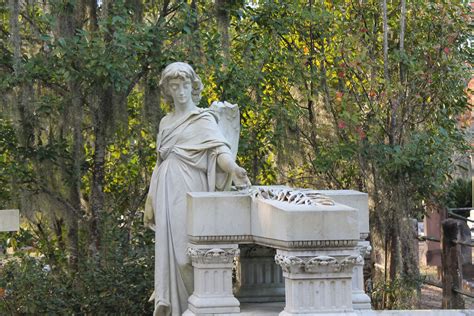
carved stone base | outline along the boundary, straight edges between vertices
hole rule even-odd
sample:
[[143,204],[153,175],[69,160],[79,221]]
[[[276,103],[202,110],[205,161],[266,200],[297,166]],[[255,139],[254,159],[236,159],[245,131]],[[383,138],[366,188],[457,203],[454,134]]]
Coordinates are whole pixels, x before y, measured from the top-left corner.
[[328,255],[328,252],[299,252],[295,255],[288,251],[277,250],[275,261],[282,267],[285,284],[286,305],[284,311],[279,315],[322,315],[356,315],[353,310],[352,303],[352,274],[354,265],[361,262],[363,259],[358,253],[346,254],[342,255],[341,251],[337,257]]
[[188,300],[188,309],[183,315],[222,314],[240,313],[240,303],[234,296],[232,292],[232,271],[234,258],[240,254],[237,245],[216,245],[213,247],[210,245],[203,246],[190,244],[188,250],[188,254],[191,258],[194,269],[194,282],[195,286],[194,291]]
[[[323,312],[315,312],[311,313],[304,313],[304,316],[350,316],[360,316],[360,314],[353,312],[337,312],[333,313]],[[285,311],[281,311],[283,312],[279,313],[279,316],[288,316],[301,315],[301,313],[293,313]]]
[[191,315],[228,314],[240,313],[240,304],[238,300],[234,297],[209,297],[201,298],[193,294],[188,300],[188,308],[183,315]]
[[279,315],[290,314],[324,313],[326,315],[329,313],[337,313],[352,312],[351,282],[350,277],[342,277],[338,275],[326,273],[318,276],[314,274],[300,274],[284,273],[286,280],[286,304],[284,312]]
[[371,301],[370,297],[364,292],[362,291],[358,293],[353,292],[352,295],[353,309],[356,310],[371,310],[372,306],[371,305]]

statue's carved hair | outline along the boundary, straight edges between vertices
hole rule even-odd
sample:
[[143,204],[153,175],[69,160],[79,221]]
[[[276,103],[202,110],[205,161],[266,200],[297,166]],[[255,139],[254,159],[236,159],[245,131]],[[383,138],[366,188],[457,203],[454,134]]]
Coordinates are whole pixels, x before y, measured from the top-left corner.
[[171,94],[169,90],[169,83],[168,85],[170,79],[182,78],[183,79],[187,78],[191,80],[192,88],[192,99],[195,104],[198,105],[201,99],[201,93],[203,89],[203,85],[201,80],[190,65],[186,63],[180,62],[175,62],[170,64],[163,70],[159,84],[161,91],[162,95],[166,102],[173,104],[173,100]]

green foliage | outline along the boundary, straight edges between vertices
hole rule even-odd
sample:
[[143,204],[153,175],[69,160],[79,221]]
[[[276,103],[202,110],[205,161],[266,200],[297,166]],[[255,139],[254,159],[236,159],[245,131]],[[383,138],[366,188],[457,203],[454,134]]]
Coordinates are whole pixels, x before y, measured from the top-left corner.
[[126,315],[140,315],[152,313],[153,305],[146,302],[152,291],[153,281],[153,260],[152,253],[135,253],[125,257],[123,252],[111,254],[105,266],[100,266],[94,261],[85,262],[79,269],[76,274],[70,274],[64,271],[49,271],[49,267],[44,260],[25,256],[19,257],[9,261],[0,272],[0,286],[5,293],[0,299],[0,311],[4,314],[14,315],[27,314],[55,314],[59,315],[72,314],[95,314],[108,315],[113,314]]
[[5,292],[0,301],[0,311],[5,314],[15,315],[16,314],[60,314],[64,313],[71,314],[74,310],[70,307],[68,296],[73,293],[71,283],[63,274],[59,275],[49,273],[43,270],[45,264],[40,261],[26,256],[9,261],[0,272],[1,277],[0,286]]
[[411,276],[401,276],[388,282],[378,282],[370,294],[371,296],[372,304],[375,309],[416,309],[418,305],[417,298],[418,297],[417,292],[419,292],[421,288],[423,280],[422,278],[414,278]]
[[14,130],[9,121],[8,121],[0,117],[0,200],[5,201],[10,201],[14,193],[11,185],[9,185],[13,174],[15,174],[15,169],[17,169],[17,166],[14,162],[11,152],[15,150],[16,136]]
[[[66,260],[61,260],[64,252],[55,251],[53,255],[43,248],[47,246],[58,247],[58,242],[47,238],[52,235],[31,234],[23,230],[9,239],[15,239],[16,255],[7,257],[6,262],[0,271],[0,288],[4,294],[0,296],[0,313],[12,315],[29,314],[63,314],[140,315],[152,313],[153,304],[146,302],[152,291],[153,283],[154,251],[151,240],[153,234],[142,230],[140,223],[140,215],[133,218],[122,217],[118,220],[108,215],[101,221],[107,230],[104,238],[107,245],[99,261],[92,257],[82,261],[76,271],[69,271]],[[31,244],[36,247],[31,249]]]
[[457,208],[472,207],[472,180],[468,180],[460,178],[456,178],[449,186],[447,191],[448,191],[444,205],[449,208]]
[[[472,208],[472,179],[467,180],[462,178],[458,178],[451,182],[446,189],[446,193],[443,197],[441,202],[443,206],[454,209],[459,208]],[[470,209],[466,210],[453,210],[454,214],[460,215],[466,218],[470,216]]]

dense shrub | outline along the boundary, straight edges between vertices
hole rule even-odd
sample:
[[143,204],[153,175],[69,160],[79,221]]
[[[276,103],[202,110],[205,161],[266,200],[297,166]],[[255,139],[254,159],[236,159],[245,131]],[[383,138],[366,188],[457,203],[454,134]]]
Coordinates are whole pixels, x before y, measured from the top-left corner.
[[[447,190],[445,205],[449,208],[468,208],[472,206],[472,180],[468,180],[460,178],[458,178],[450,184]],[[468,210],[464,211],[456,211],[457,214],[465,217],[469,217],[471,211]]]
[[68,273],[64,270],[50,269],[44,259],[32,258],[27,255],[23,255],[10,259],[0,271],[0,286],[2,295],[0,301],[0,314],[5,315],[29,314],[70,315],[75,314],[98,315],[134,315],[151,314],[153,305],[146,302],[152,291],[153,281],[153,255],[144,251],[129,253],[127,257],[122,257],[122,253],[115,253],[108,258],[107,262],[101,264],[91,261],[82,263],[76,273],[72,274]]
[[[100,259],[90,256],[83,255],[76,269],[71,269],[61,251],[54,251],[47,254],[45,249],[57,248],[55,241],[42,239],[37,233],[26,238],[24,229],[14,235],[10,233],[10,240],[14,240],[17,247],[15,255],[6,257],[3,267],[0,265],[0,315],[134,315],[152,314],[153,304],[147,302],[152,292],[153,283],[154,249],[152,242],[153,232],[144,230],[139,216],[128,218],[121,216],[117,218],[110,215],[103,215],[103,247]],[[81,247],[82,251],[87,251],[87,244],[83,243]],[[35,255],[34,257],[21,249],[26,249]],[[124,221],[130,225],[123,225]]]

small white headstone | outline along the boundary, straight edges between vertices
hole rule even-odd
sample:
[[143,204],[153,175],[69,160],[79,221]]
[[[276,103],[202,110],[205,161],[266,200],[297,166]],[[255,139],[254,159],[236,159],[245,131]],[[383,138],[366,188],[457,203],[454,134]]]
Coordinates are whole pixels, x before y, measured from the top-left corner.
[[0,210],[0,232],[14,231],[18,231],[19,229],[19,210],[17,209],[12,209],[8,210]]
[[[469,220],[474,221],[474,210],[470,210],[470,217],[469,215],[468,219]],[[473,222],[469,222],[468,220],[468,224],[468,225],[471,230],[474,228],[474,224]]]

